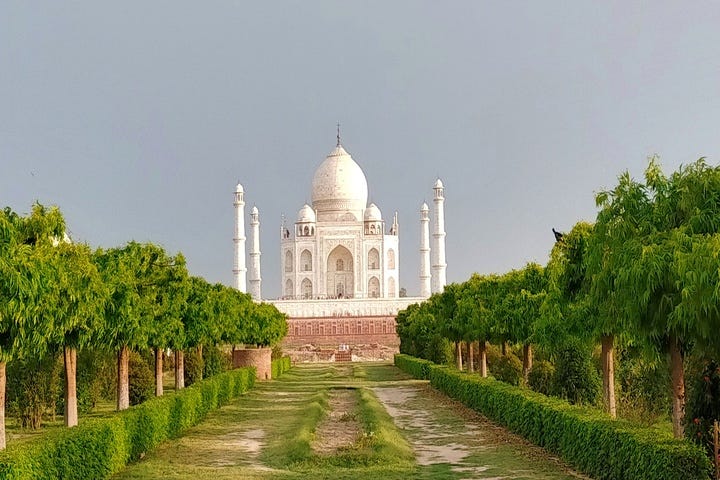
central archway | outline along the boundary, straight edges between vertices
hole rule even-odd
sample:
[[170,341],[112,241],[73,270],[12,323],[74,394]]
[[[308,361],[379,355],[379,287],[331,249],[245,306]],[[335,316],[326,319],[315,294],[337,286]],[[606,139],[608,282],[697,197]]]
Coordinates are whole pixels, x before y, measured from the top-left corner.
[[345,246],[337,246],[328,254],[326,275],[327,281],[327,295],[345,298],[352,297],[354,292],[354,264],[351,252]]

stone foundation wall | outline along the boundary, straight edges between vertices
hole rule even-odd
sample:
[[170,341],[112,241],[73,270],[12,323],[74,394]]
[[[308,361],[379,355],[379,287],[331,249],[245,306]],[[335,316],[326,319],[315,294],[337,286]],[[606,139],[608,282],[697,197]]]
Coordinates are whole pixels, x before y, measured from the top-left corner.
[[324,317],[288,318],[288,333],[283,342],[283,346],[300,346],[310,344],[321,346],[329,346],[336,347],[342,344],[350,345],[369,344],[378,344],[390,347],[399,347],[399,339],[395,330],[396,324],[394,316],[358,316],[354,317]]
[[238,349],[233,352],[233,368],[248,367],[256,367],[256,378],[259,380],[271,380],[271,348],[259,348],[257,349]]

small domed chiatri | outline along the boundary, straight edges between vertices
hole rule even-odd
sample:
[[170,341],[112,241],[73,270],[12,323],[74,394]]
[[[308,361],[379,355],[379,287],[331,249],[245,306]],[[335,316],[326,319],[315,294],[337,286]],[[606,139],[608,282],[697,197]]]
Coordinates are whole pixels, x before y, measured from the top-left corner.
[[316,220],[316,216],[314,210],[309,205],[305,204],[298,213],[297,223],[314,223]]
[[378,207],[372,202],[365,211],[364,216],[364,221],[381,221],[382,217],[381,213]]

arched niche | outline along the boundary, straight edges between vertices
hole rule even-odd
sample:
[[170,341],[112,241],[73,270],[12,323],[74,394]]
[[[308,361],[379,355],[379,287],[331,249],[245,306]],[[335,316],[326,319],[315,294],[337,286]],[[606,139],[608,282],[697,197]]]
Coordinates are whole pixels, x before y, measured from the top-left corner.
[[327,295],[343,298],[347,298],[352,296],[354,291],[354,265],[352,253],[346,247],[339,245],[332,250],[328,255],[326,264],[327,266],[326,276],[327,282]]

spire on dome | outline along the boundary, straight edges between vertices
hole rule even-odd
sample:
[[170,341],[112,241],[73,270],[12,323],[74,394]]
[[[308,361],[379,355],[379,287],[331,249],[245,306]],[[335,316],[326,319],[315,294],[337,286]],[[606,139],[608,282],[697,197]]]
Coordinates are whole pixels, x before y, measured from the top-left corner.
[[338,121],[337,126],[337,145],[335,146],[339,147],[341,146],[340,135],[340,124]]

